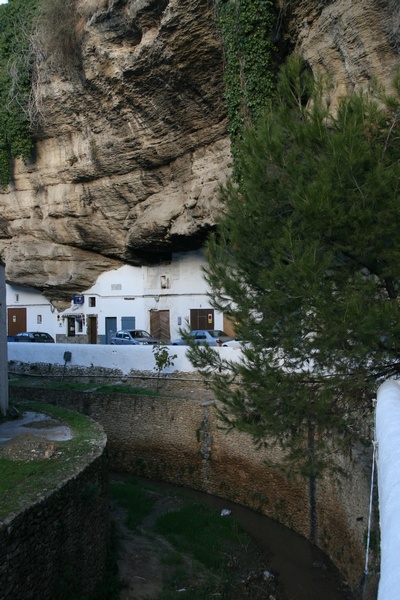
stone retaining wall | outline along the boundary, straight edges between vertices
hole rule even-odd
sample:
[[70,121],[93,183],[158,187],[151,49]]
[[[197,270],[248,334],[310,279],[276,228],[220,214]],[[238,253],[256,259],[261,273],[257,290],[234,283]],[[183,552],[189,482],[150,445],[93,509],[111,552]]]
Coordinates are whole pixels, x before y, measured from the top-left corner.
[[106,438],[103,434],[96,456],[77,474],[60,484],[56,490],[22,511],[0,522],[0,600],[65,600],[88,597],[104,575],[109,534],[108,473],[106,450]]
[[[193,399],[128,395],[105,395],[92,393],[58,392],[53,398],[49,398],[49,391],[30,390],[32,399],[50,402],[85,413],[103,425],[108,437],[110,469],[187,486],[237,502],[275,519],[309,539],[311,535],[308,483],[303,480],[288,480],[283,471],[268,466],[268,462],[281,460],[280,451],[275,448],[256,450],[248,436],[235,432],[227,434],[219,429],[213,401],[200,389],[193,393]],[[330,557],[354,589],[363,577],[365,555],[364,542],[368,518],[369,500],[369,482],[360,457],[355,460],[350,457],[336,457],[347,474],[346,478],[328,478],[317,484],[317,545]],[[18,393],[27,394],[21,388]],[[14,398],[17,390],[12,391]]]

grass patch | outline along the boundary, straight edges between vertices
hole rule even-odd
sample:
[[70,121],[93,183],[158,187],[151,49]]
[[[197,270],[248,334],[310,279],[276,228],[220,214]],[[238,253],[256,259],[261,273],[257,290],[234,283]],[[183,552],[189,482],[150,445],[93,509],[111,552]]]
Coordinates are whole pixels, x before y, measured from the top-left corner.
[[98,388],[95,392],[110,394],[135,394],[140,395],[159,396],[160,394],[155,390],[150,389],[146,388],[134,387],[133,386],[120,384],[121,385],[105,385]]
[[214,511],[207,506],[202,504],[189,501],[177,510],[162,515],[157,519],[156,528],[157,533],[161,534],[180,552],[189,553],[206,567],[214,571],[220,571],[224,566],[226,559],[226,549],[229,544],[244,544],[249,540],[236,521],[231,518],[221,518],[220,514]]
[[25,452],[20,460],[12,460],[6,457],[0,458],[0,518],[4,518],[11,513],[28,505],[38,498],[56,487],[60,481],[75,472],[79,461],[84,459],[93,449],[92,441],[99,438],[100,430],[98,426],[82,414],[57,407],[40,403],[28,402],[15,405],[20,412],[32,411],[45,414],[67,425],[71,428],[74,437],[70,440],[51,442],[58,452],[51,459],[33,459],[29,454],[29,447],[25,448]]
[[148,496],[148,489],[142,485],[132,476],[120,482],[111,481],[109,487],[110,497],[115,501],[123,508],[127,511],[126,525],[131,529],[135,531],[144,518],[151,512],[154,504],[154,499]]
[[46,464],[42,462],[25,462],[6,459],[0,459],[0,518],[4,518],[15,510],[21,508],[52,487],[56,480],[58,481],[57,470],[55,463]]
[[124,394],[141,395],[158,396],[161,394],[155,390],[121,383],[109,384],[104,384],[92,382],[77,382],[61,380],[54,380],[48,377],[45,376],[41,377],[23,377],[9,380],[9,388],[18,387],[35,388],[68,391],[88,392],[92,391],[97,393],[112,394]]
[[173,566],[174,565],[181,565],[183,562],[183,558],[181,553],[177,552],[171,552],[161,560],[162,564]]
[[[182,490],[169,493],[150,483],[144,483],[131,478],[110,483],[110,496],[118,504],[127,510],[127,524],[136,534],[143,535],[154,543],[154,556],[158,557],[160,575],[162,579],[162,590],[157,596],[157,600],[208,600],[213,597],[237,600],[242,597],[238,588],[239,571],[232,557],[248,555],[248,549],[251,544],[250,539],[233,517],[221,517],[220,513],[210,508],[205,504],[194,500]],[[146,515],[153,513],[152,517],[142,529],[138,528]],[[251,555],[250,568],[254,567],[256,563]],[[160,542],[162,538],[166,543]]]

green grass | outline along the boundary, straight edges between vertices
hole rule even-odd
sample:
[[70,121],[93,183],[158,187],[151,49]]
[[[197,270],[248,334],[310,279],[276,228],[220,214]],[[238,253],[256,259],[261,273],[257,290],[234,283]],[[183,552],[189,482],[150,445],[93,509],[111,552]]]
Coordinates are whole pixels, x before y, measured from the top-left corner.
[[111,482],[109,488],[111,497],[123,508],[127,509],[127,515],[126,524],[130,529],[135,530],[142,521],[151,511],[153,507],[154,499],[150,498],[145,487],[139,483],[135,478],[131,477],[126,479],[121,482]]
[[188,552],[206,567],[218,572],[224,565],[226,548],[230,543],[241,544],[245,543],[247,538],[236,521],[231,518],[222,518],[219,514],[205,505],[188,501],[176,511],[169,512],[159,517],[156,524],[157,533],[162,534],[179,552]]
[[100,386],[95,392],[110,394],[130,394],[145,395],[156,396],[160,394],[155,390],[150,389],[146,388],[143,388],[120,384],[121,385],[108,385]]
[[75,471],[77,461],[86,456],[93,448],[91,442],[100,435],[100,429],[86,417],[78,413],[57,407],[40,403],[29,402],[16,404],[21,413],[28,410],[46,414],[71,428],[74,437],[70,440],[54,442],[58,453],[56,458],[30,460],[26,458],[20,460],[0,459],[0,519],[34,501],[38,497],[58,486],[60,481]]
[[176,508],[162,514],[156,519],[154,528],[145,535],[163,537],[172,547],[160,556],[160,568],[163,572],[163,589],[156,600],[209,600],[212,596],[227,599],[238,598],[235,594],[235,578],[228,564],[230,556],[241,552],[248,547],[249,539],[236,520],[232,517],[226,518],[202,503],[193,500],[182,491],[169,493],[149,484],[139,482],[132,478],[110,483],[110,497],[127,510],[127,525],[137,532],[138,526],[151,511],[156,500],[169,495],[174,499]]
[[171,552],[161,560],[162,564],[169,565],[181,565],[183,562],[183,558],[181,553],[177,552]]
[[45,376],[41,377],[21,377],[10,379],[9,386],[12,395],[12,387],[20,387],[50,389],[66,391],[76,391],[80,392],[93,391],[97,393],[112,394],[123,394],[146,395],[155,396],[160,394],[155,390],[147,388],[139,387],[133,385],[116,383],[114,384],[104,384],[92,382],[77,382],[54,379]]

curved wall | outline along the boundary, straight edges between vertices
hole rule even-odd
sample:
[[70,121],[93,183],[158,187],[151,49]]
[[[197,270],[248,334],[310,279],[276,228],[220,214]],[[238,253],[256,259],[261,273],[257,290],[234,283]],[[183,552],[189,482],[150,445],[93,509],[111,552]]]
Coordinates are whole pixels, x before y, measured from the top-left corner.
[[[102,424],[107,434],[110,469],[171,482],[214,494],[244,505],[275,519],[306,537],[311,538],[308,483],[303,480],[289,480],[282,470],[269,467],[266,461],[281,461],[281,455],[277,449],[256,450],[248,436],[235,432],[227,434],[219,429],[213,402],[201,397],[201,390],[193,390],[194,400],[174,398],[126,395],[80,394],[69,392],[57,392],[57,404],[83,412]],[[337,456],[338,461],[348,477],[329,477],[318,483],[316,488],[317,512],[316,543],[332,560],[344,575],[352,588],[357,587],[363,578],[365,554],[364,541],[368,519],[369,501],[369,481],[359,455],[356,459]],[[50,402],[46,390],[31,390],[34,399]]]
[[60,484],[56,490],[20,512],[0,522],[0,600],[64,600],[87,597],[93,592],[95,586],[104,576],[109,534],[108,478],[107,471],[106,438],[104,434],[98,444],[98,452],[77,474]]

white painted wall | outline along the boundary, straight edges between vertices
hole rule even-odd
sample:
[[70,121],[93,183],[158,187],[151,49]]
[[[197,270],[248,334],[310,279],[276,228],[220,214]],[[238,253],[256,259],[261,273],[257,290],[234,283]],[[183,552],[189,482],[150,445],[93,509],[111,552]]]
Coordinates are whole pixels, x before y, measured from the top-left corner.
[[[55,337],[57,328],[56,311],[54,307],[48,299],[43,296],[40,292],[32,288],[27,287],[6,285],[6,298],[7,308],[27,308],[27,331],[35,331],[46,332]],[[40,317],[41,323],[38,323],[38,317]]]
[[7,354],[6,316],[6,294],[5,273],[5,269],[2,263],[0,263],[0,414],[5,415],[8,408],[8,372],[7,365],[8,361]]
[[376,419],[377,458],[381,543],[381,571],[378,594],[378,600],[398,600],[400,593],[400,384],[394,380],[388,380],[379,387],[377,396]]
[[[147,371],[155,374],[155,362],[152,347],[98,345],[82,344],[53,344],[8,342],[8,360],[26,363],[41,363],[59,365],[65,365],[64,355],[66,351],[71,352],[71,361],[66,365],[86,367],[93,366],[114,369],[119,369],[125,376],[132,370]],[[187,346],[170,346],[170,355],[176,354],[177,358],[173,361],[174,365],[165,371],[165,373],[184,372],[192,372],[196,371],[186,356]],[[240,349],[228,348],[215,348],[223,357],[228,359],[237,360],[241,354]]]

